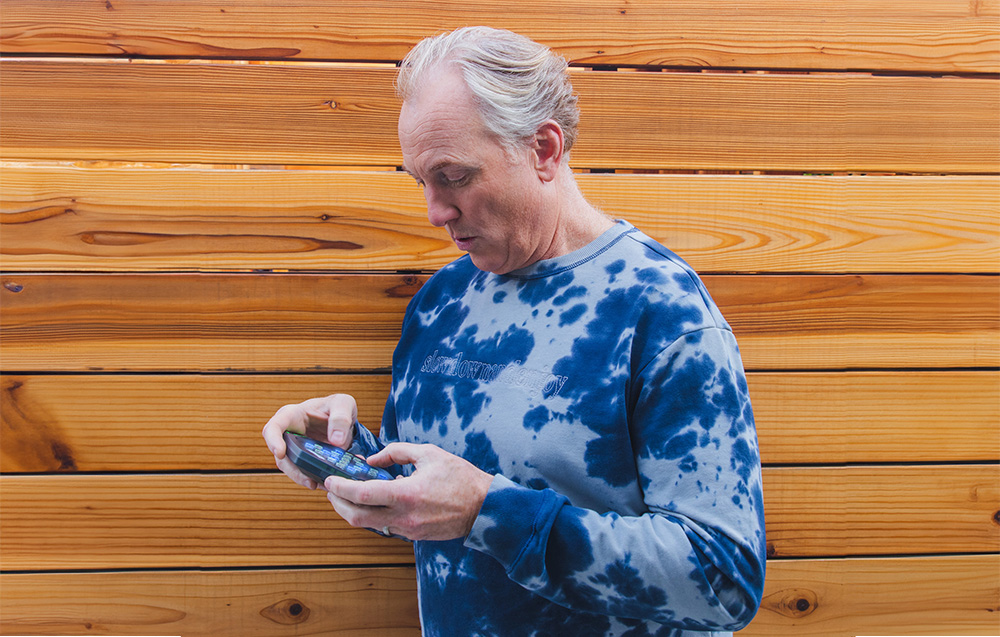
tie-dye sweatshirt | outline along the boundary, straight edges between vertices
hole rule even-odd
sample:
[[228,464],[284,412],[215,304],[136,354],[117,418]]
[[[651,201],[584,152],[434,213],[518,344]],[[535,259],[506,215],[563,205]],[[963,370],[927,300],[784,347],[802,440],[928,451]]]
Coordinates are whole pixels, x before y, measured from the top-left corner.
[[734,335],[695,272],[678,257],[626,222],[619,223],[583,249],[501,276],[478,270],[466,255],[436,273],[410,302],[393,359],[392,384],[378,442],[362,426],[359,447],[367,455],[388,442],[433,443],[496,476],[469,536],[448,542],[414,542],[423,633],[428,636],[650,635],[726,634],[749,623],[759,605],[764,580],[765,545],[760,462],[746,381]]

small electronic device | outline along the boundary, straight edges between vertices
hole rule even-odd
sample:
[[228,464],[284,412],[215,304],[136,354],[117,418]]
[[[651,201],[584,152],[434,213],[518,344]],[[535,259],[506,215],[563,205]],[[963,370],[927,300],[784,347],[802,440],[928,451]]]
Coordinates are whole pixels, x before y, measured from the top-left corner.
[[373,467],[358,457],[340,448],[314,440],[302,435],[286,431],[283,436],[286,446],[288,458],[307,476],[321,484],[330,474],[356,480],[394,480],[393,476],[384,469]]

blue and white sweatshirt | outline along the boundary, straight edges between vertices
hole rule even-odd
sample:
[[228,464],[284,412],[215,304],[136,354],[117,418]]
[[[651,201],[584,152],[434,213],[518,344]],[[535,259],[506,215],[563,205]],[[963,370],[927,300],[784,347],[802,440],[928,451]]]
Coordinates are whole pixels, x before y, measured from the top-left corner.
[[482,272],[466,255],[437,272],[409,303],[393,360],[392,383],[378,442],[362,426],[359,447],[367,455],[389,442],[433,443],[496,476],[469,536],[448,542],[414,542],[423,633],[428,636],[499,635],[723,635],[747,625],[759,606],[764,581],[765,547],[761,475],[755,428],[743,368],[734,335],[694,271],[678,257],[626,222],[619,223],[581,250],[504,275]]

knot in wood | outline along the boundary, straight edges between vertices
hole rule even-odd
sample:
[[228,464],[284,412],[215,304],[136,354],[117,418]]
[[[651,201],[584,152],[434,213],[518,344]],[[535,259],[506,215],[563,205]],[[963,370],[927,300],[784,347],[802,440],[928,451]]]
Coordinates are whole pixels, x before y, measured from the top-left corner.
[[420,277],[408,274],[402,276],[399,284],[387,289],[387,295],[392,298],[410,298],[421,288],[423,283]]
[[307,620],[310,614],[310,610],[305,604],[298,600],[293,598],[288,598],[275,603],[261,610],[260,614],[267,619],[279,624],[286,625],[293,625],[301,623]]
[[768,609],[783,616],[791,618],[800,618],[808,615],[815,611],[818,605],[818,597],[814,591],[806,589],[793,588],[778,591],[768,596],[763,600],[762,605]]

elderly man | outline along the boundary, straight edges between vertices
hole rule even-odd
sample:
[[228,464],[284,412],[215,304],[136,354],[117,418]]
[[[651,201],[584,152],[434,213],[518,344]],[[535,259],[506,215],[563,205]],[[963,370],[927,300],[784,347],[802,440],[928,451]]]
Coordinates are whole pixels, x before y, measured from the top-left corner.
[[765,548],[759,455],[744,373],[734,335],[695,273],[682,260],[625,221],[614,221],[584,200],[567,162],[579,116],[564,60],[541,45],[509,32],[475,27],[424,40],[404,59],[396,86],[403,101],[398,130],[406,170],[424,189],[431,224],[444,228],[465,255],[437,272],[409,303],[393,360],[391,387],[378,440],[356,422],[357,406],[352,397],[338,394],[280,408],[262,432],[281,469],[301,485],[317,487],[286,458],[282,432],[324,428],[329,442],[364,454],[372,465],[395,468],[397,480],[363,482],[331,477],[323,485],[335,510],[350,523],[414,541],[423,632],[427,635],[661,635],[724,634],[748,624],[759,606],[764,576]]

